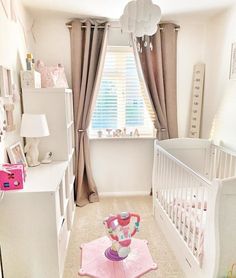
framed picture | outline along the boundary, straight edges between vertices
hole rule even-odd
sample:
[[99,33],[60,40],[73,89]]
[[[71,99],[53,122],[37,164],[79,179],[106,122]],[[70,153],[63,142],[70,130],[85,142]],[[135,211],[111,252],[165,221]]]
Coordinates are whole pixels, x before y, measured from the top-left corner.
[[18,142],[8,147],[7,151],[9,156],[9,158],[11,163],[20,163],[24,164],[25,167],[27,167],[27,163],[26,158],[24,154],[22,146],[20,142]]
[[12,81],[11,70],[8,69],[3,67],[4,66],[0,66],[0,96],[3,97],[10,97],[8,96],[12,95]]
[[236,42],[232,44],[231,55],[230,71],[230,75],[229,79],[232,80],[236,80]]

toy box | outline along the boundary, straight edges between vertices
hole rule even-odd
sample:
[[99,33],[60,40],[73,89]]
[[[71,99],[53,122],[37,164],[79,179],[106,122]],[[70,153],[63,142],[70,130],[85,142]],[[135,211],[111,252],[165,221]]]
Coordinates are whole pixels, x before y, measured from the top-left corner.
[[2,164],[0,168],[0,189],[6,191],[10,190],[14,190],[23,189],[24,184],[24,180],[25,176],[24,168],[23,164]]

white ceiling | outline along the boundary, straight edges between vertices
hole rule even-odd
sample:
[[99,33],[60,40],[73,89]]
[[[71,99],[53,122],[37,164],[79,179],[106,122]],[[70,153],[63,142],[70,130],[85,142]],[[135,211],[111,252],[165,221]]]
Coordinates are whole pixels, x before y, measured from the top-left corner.
[[[117,19],[120,17],[125,6],[130,0],[22,0],[25,5],[26,6],[34,10],[38,9],[43,10],[56,11],[68,13],[73,15],[82,16],[90,16],[105,17],[111,19]],[[170,15],[174,15],[186,13],[208,13],[211,15],[220,10],[235,3],[236,5],[236,0],[153,0],[153,2],[161,7],[162,12],[163,16],[167,17]]]

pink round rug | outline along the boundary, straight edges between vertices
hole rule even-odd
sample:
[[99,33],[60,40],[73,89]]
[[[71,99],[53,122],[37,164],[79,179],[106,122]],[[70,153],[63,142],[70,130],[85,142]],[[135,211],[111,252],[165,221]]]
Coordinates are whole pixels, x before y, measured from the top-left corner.
[[81,263],[81,267],[79,271],[79,275],[85,275],[96,278],[136,278],[140,277],[149,271],[157,269],[157,265],[154,263],[148,248],[147,245],[147,241],[134,238],[132,240],[131,247],[131,251],[127,258],[122,261],[115,262],[111,261],[105,257],[104,253],[107,248],[111,246],[111,242],[109,238],[105,236],[85,244],[82,244],[81,248],[82,250]]

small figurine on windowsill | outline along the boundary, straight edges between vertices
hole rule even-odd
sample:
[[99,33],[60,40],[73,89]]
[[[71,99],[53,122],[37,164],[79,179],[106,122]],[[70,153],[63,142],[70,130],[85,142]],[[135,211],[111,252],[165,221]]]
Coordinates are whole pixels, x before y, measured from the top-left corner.
[[47,152],[45,155],[44,159],[40,162],[43,164],[48,164],[52,162],[52,154],[53,156],[52,152]]
[[97,133],[99,138],[101,138],[103,135],[103,133],[100,129]]
[[107,134],[105,135],[108,137],[112,137],[112,133],[111,135],[112,129],[106,129]]
[[112,133],[113,137],[122,137],[123,135],[122,130],[120,129],[115,129],[117,130],[113,131],[113,135]]
[[137,128],[136,128],[134,132],[134,137],[139,137],[139,132]]

